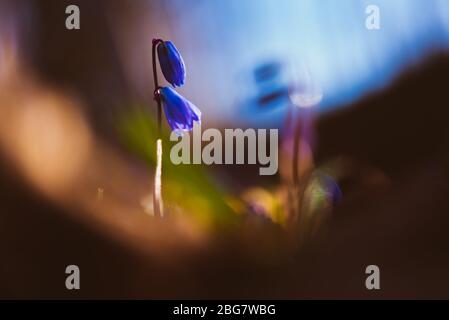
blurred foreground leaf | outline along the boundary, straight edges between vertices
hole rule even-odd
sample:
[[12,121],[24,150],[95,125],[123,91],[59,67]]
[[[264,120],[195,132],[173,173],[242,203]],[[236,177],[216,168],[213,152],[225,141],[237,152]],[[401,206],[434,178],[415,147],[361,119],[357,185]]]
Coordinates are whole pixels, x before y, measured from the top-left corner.
[[[177,143],[169,140],[170,133],[163,125],[163,154],[162,177],[162,191],[165,209],[174,214],[180,213],[189,215],[200,222],[209,225],[224,225],[232,222],[236,217],[230,206],[225,202],[228,196],[221,186],[217,184],[207,172],[207,168],[202,165],[174,165],[170,160],[170,151],[172,146]],[[148,165],[154,168],[156,163],[157,124],[147,109],[140,105],[135,105],[129,108],[127,112],[120,115],[117,122],[118,133],[122,141],[130,151],[146,161]],[[152,187],[153,176],[148,176],[149,186]]]

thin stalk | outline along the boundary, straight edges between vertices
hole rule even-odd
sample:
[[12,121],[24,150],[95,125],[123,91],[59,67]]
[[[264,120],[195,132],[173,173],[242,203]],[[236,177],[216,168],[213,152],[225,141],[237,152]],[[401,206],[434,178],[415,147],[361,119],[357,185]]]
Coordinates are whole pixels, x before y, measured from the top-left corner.
[[162,217],[163,215],[161,187],[162,167],[162,140],[157,138],[156,149],[157,149],[156,154],[156,167],[154,179],[153,200],[153,205],[154,215],[158,217]]
[[161,182],[162,174],[162,144],[161,123],[162,103],[158,91],[160,87],[159,86],[157,72],[156,54],[156,50],[158,45],[163,42],[161,39],[153,39],[152,44],[152,64],[153,68],[154,90],[154,98],[157,103],[157,114],[158,138],[156,144],[156,167],[154,179],[153,196],[153,207],[154,215],[158,217],[163,217],[162,200]]
[[157,71],[156,54],[156,50],[158,45],[163,42],[161,39],[153,39],[152,44],[152,64],[153,68],[154,90],[154,99],[156,100],[157,104],[157,115],[158,135],[159,139],[161,136],[161,120],[162,106],[160,97],[157,91],[158,91],[160,87],[159,87]]
[[[294,190],[293,179],[290,179],[290,175],[286,175],[288,176],[283,177],[283,182],[286,186],[287,190],[287,199],[285,205],[286,206],[287,218],[288,221],[291,221],[294,215],[294,209],[291,204],[295,202],[293,201],[294,197]],[[292,118],[293,110],[292,106],[289,106],[287,110],[286,119],[285,117],[284,124],[284,128],[285,132],[283,133],[287,140],[287,144],[291,132],[293,128],[292,127],[293,120]]]
[[292,182],[293,196],[296,201],[294,201],[293,209],[292,222],[295,223],[298,221],[300,214],[301,208],[301,204],[299,200],[298,193],[301,190],[299,172],[298,165],[299,167],[300,149],[301,141],[302,133],[301,135],[302,127],[302,121],[300,113],[296,118],[296,121],[294,122],[293,143],[292,173]]
[[300,153],[301,132],[302,130],[301,115],[298,115],[294,130],[293,153],[293,164],[292,162],[293,168],[292,166],[293,184],[296,189],[297,188],[299,183],[299,176],[298,165]]
[[[296,205],[297,207],[295,218],[295,223],[301,223],[303,207],[303,202],[306,189],[310,181],[311,175],[313,171],[313,166],[308,167],[306,163],[303,167],[300,162],[301,152],[301,140],[311,148],[310,130],[312,130],[311,125],[312,118],[309,110],[306,110],[302,115],[298,115],[294,134],[293,159],[293,180],[294,190],[297,197]],[[301,173],[299,172],[301,168]]]

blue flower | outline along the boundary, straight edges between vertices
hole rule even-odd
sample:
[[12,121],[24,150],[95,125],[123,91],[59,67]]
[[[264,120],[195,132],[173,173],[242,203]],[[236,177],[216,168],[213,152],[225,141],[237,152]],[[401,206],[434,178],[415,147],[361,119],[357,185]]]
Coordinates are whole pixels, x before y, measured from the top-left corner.
[[193,121],[201,122],[201,111],[192,103],[180,95],[174,90],[170,87],[162,87],[156,92],[158,93],[164,108],[166,118],[171,129],[178,135],[182,135],[183,132],[187,131],[191,131],[193,128]]
[[185,80],[186,76],[186,71],[184,62],[178,50],[171,41],[161,41],[157,48],[158,56],[163,75],[170,84],[175,87],[184,85]]

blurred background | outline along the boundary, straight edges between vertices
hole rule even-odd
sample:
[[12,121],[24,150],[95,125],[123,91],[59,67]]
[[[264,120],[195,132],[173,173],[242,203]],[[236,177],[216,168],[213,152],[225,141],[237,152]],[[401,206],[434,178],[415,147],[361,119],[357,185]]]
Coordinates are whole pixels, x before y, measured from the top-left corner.
[[[0,0],[0,298],[448,298],[449,228],[449,143],[447,86],[449,82],[449,0],[368,1],[252,0],[239,1],[107,0]],[[202,110],[204,128],[278,128],[280,133],[279,172],[274,176],[258,176],[259,165],[172,165],[168,156],[170,133],[164,119],[164,150],[162,184],[165,217],[154,216],[152,198],[156,137],[154,87],[151,60],[151,42],[154,37],[173,41],[183,56],[187,70],[186,85],[178,90]],[[81,272],[81,290],[71,292],[65,288],[65,266],[77,264]],[[374,263],[381,270],[381,290],[367,291],[365,268]],[[81,30],[66,30],[66,6],[80,6]],[[372,14],[370,4],[379,9],[379,30],[366,28]]]

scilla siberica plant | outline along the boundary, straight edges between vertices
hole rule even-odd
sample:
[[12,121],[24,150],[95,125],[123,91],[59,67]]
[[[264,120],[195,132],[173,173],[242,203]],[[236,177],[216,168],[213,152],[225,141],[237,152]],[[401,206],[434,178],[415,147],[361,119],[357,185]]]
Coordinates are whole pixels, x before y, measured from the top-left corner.
[[164,41],[160,39],[153,39],[152,46],[152,57],[154,84],[155,85],[154,96],[158,106],[157,113],[157,119],[159,135],[157,142],[157,161],[154,184],[153,201],[154,214],[157,216],[162,216],[161,178],[162,168],[162,143],[160,134],[161,126],[161,115],[163,106],[166,118],[171,130],[180,136],[184,132],[193,130],[193,121],[201,122],[201,111],[192,103],[179,94],[173,89],[167,86],[163,87],[159,87],[156,65],[156,51],[158,56],[160,67],[165,78],[173,87],[184,85],[186,76],[186,70],[184,62],[178,50],[171,41]]

